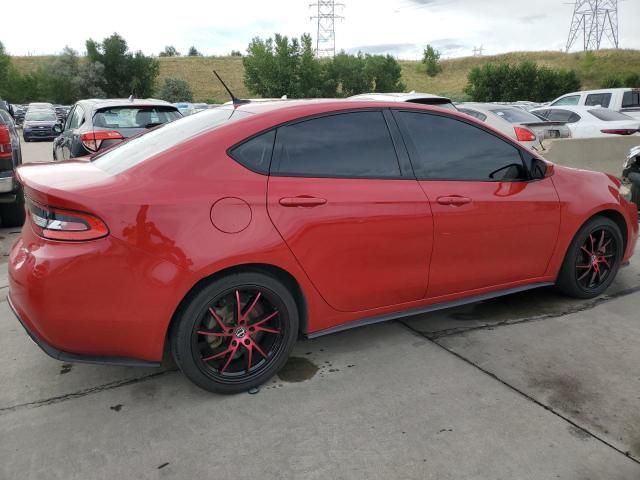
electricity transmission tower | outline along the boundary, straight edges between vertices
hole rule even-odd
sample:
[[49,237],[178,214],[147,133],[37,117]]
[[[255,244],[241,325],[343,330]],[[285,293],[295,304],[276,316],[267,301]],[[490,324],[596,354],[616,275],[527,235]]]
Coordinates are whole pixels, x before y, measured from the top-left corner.
[[344,6],[344,4],[335,2],[335,0],[318,0],[314,3],[310,4],[310,7],[316,9],[316,14],[310,18],[317,20],[316,55],[319,57],[331,57],[335,56],[335,21],[343,19],[344,17],[336,14],[336,10]]
[[569,51],[581,35],[583,46],[584,51],[593,50],[599,50],[604,36],[614,48],[618,48],[619,44],[618,29],[618,0],[575,0],[574,11],[566,47],[566,51]]

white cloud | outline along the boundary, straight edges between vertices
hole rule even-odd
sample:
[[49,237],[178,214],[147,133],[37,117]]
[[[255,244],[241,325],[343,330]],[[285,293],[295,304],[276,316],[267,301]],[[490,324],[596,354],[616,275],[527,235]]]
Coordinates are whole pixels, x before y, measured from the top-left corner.
[[[308,31],[315,36],[315,26],[310,18],[314,14],[305,0],[280,0],[269,2],[254,0],[212,1],[192,0],[147,2],[131,0],[111,0],[106,3],[88,3],[83,0],[66,0],[62,4],[45,0],[33,0],[29,2],[12,1],[3,6],[3,20],[0,38],[9,52],[16,55],[57,53],[66,45],[83,52],[85,40],[91,37],[99,41],[114,32],[120,33],[128,42],[131,49],[156,54],[167,45],[173,45],[184,54],[192,44],[208,55],[228,54],[232,50],[244,50],[253,36],[269,36],[276,32],[296,36]],[[342,13],[346,20],[337,23],[337,48],[349,51],[363,50],[378,53],[389,53],[405,58],[418,58],[422,47],[428,43],[435,44],[447,56],[470,55],[473,46],[484,45],[486,55],[515,50],[560,50],[565,44],[573,7],[556,0],[391,0],[374,2],[365,0],[342,0],[346,5]],[[620,2],[620,46],[627,48],[640,48],[640,32],[637,28],[637,20],[640,16],[640,1]]]

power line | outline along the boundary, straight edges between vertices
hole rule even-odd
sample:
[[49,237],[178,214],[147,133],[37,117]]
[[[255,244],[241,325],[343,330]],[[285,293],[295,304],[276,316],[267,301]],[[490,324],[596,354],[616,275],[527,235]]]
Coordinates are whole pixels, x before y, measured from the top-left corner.
[[618,0],[578,0],[575,2],[573,15],[566,46],[567,53],[578,40],[579,35],[582,35],[583,51],[600,50],[604,36],[614,48],[619,48],[618,21]]
[[335,56],[336,49],[335,44],[335,24],[336,20],[341,20],[345,17],[336,14],[336,10],[344,7],[344,3],[336,3],[335,0],[317,0],[316,2],[309,5],[312,8],[316,9],[316,14],[310,18],[317,20],[316,55],[319,57],[331,57]]

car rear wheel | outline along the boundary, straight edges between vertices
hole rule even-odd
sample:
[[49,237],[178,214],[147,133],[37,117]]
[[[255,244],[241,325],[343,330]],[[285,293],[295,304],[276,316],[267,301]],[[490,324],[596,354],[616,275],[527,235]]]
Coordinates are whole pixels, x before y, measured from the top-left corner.
[[584,299],[593,298],[603,293],[614,280],[619,268],[623,254],[623,239],[620,229],[617,224],[607,217],[595,217],[582,227],[571,244],[565,258],[558,280],[557,285],[562,292],[570,296]]
[[298,312],[294,298],[287,288],[274,278],[261,273],[238,273],[216,280],[192,296],[178,314],[170,334],[171,349],[175,361],[185,375],[197,385],[206,390],[219,393],[237,393],[259,386],[278,372],[284,365],[295,343],[298,332]]
[[12,203],[0,204],[0,220],[3,227],[18,227],[23,225],[26,217],[24,193],[21,188],[16,194],[16,201]]

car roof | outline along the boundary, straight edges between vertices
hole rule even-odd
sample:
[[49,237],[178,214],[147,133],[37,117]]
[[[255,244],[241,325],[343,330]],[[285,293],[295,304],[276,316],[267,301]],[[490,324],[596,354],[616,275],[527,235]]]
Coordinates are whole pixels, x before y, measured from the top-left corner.
[[410,102],[411,100],[428,99],[450,100],[449,98],[437,95],[426,93],[419,93],[414,91],[407,93],[400,92],[384,93],[366,93],[347,97],[351,100],[372,100],[385,101],[406,102]]
[[501,104],[485,103],[463,102],[465,103],[456,104],[457,107],[462,108],[469,108],[474,109],[485,112],[495,113],[492,111],[497,110],[511,109],[514,110],[521,111],[523,110],[513,105]]
[[532,112],[551,109],[558,110],[564,110],[571,111],[577,113],[586,113],[592,110],[610,110],[599,106],[576,106],[562,105],[552,106],[548,105],[550,106],[545,106],[533,109],[530,111]]
[[133,100],[125,99],[87,99],[77,102],[84,105],[88,105],[96,109],[109,107],[142,106],[165,106],[177,108],[172,104],[163,100],[149,98],[147,99],[131,99]]

